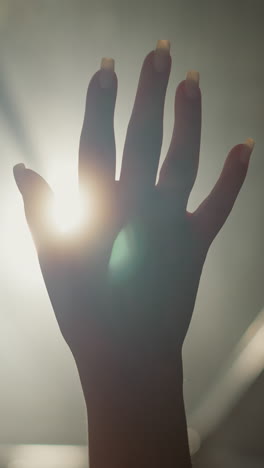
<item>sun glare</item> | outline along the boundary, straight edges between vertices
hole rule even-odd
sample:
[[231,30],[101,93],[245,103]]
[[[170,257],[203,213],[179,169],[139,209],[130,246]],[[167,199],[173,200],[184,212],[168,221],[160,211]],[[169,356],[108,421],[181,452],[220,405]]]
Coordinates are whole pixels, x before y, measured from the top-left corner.
[[[51,214],[51,221],[57,230],[65,234],[79,229],[84,218],[84,205],[77,184],[73,179],[73,171],[69,168],[65,167],[62,174],[61,168],[58,170],[53,170],[50,176],[49,181],[53,190],[54,190],[55,199]],[[87,200],[86,198],[85,210],[90,209],[87,205]],[[87,216],[87,212],[85,212],[85,217]]]
[[[13,180],[10,179],[10,185],[6,184],[3,191],[7,195],[3,197],[2,216],[2,227],[0,235],[1,244],[2,248],[1,253],[1,260],[3,265],[5,265],[5,276],[10,279],[10,288],[12,289],[14,284],[23,291],[27,287],[36,291],[41,286],[38,261],[30,232],[25,219],[22,198],[17,189]],[[78,187],[77,176],[74,178],[75,173],[72,167],[53,163],[46,172],[44,170],[44,176],[50,185],[54,193],[56,202],[50,213],[50,221],[56,230],[64,235],[66,235],[78,230],[84,220],[91,219],[93,213],[91,209],[93,204],[87,200],[87,193],[85,197],[85,209]]]
[[83,218],[83,208],[80,197],[76,194],[68,190],[66,187],[58,193],[55,193],[55,202],[51,213],[52,221],[55,225],[56,229],[62,233],[66,233],[78,229],[82,222]]

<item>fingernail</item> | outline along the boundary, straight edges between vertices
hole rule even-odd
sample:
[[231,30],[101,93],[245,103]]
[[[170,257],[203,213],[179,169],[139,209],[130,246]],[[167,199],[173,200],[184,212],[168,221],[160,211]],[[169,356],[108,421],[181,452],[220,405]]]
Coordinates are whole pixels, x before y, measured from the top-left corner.
[[16,183],[20,191],[22,190],[24,181],[25,180],[24,178],[25,166],[23,163],[19,163],[13,167],[13,172]]
[[248,163],[252,152],[255,144],[255,141],[251,138],[247,138],[243,145],[243,147],[240,156],[240,161],[244,164]]
[[20,178],[20,180],[23,176],[24,170],[25,172],[25,167],[24,163],[18,163],[20,164],[16,164],[13,168],[13,171],[15,178]]
[[186,95],[190,98],[194,98],[199,96],[199,81],[200,77],[199,72],[194,70],[189,70],[191,71],[188,71],[186,76],[185,85]]
[[100,84],[102,88],[110,88],[113,82],[114,74],[114,66],[115,64],[114,59],[110,58],[102,58],[101,62],[100,79]]
[[163,72],[166,68],[168,63],[168,59],[170,54],[170,41],[166,40],[158,40],[155,52],[154,59],[154,67],[157,72]]

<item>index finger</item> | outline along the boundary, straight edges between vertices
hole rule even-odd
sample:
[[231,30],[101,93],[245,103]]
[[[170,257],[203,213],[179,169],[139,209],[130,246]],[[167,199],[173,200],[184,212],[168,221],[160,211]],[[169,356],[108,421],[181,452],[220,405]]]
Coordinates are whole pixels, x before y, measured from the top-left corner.
[[156,178],[162,142],[163,132],[163,116],[166,91],[171,67],[170,44],[168,40],[159,40],[155,51],[150,52],[146,57],[143,63],[141,71],[134,105],[127,132],[124,149],[123,156],[120,179],[121,184],[125,186],[128,192],[130,187],[134,191],[154,186]]

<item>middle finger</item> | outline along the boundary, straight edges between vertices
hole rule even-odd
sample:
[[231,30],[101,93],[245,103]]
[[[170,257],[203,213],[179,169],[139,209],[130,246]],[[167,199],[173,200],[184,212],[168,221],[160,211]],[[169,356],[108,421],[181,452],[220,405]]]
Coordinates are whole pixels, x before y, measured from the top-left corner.
[[165,96],[171,67],[170,46],[169,41],[162,40],[158,41],[156,50],[148,54],[143,63],[134,105],[127,132],[123,156],[120,180],[121,184],[128,190],[136,191],[153,186],[155,183],[162,142],[163,130],[163,117]]

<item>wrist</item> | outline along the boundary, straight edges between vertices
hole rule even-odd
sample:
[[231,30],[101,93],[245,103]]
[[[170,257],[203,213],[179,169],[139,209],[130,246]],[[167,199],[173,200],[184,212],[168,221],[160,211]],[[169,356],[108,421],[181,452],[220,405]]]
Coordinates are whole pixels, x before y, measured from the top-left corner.
[[173,375],[168,372],[157,372],[152,376],[146,371],[146,378],[135,377],[133,381],[127,382],[120,378],[118,384],[101,387],[93,390],[89,385],[89,391],[84,391],[88,414],[90,468],[100,468],[105,465],[109,468],[129,467],[138,468],[150,466],[154,468],[181,467],[191,467],[190,461],[182,387],[182,373],[179,368]]
[[112,411],[111,405],[106,404],[99,409],[88,405],[89,451],[90,468],[101,468],[106,466],[110,468],[144,468],[148,467],[155,468],[190,468],[191,464],[189,450],[184,405],[182,398],[178,398],[173,401],[169,401],[165,398],[161,397],[159,401],[155,401],[150,397],[148,401],[143,403],[141,409],[137,407],[129,407],[131,399],[126,404],[125,400]]

